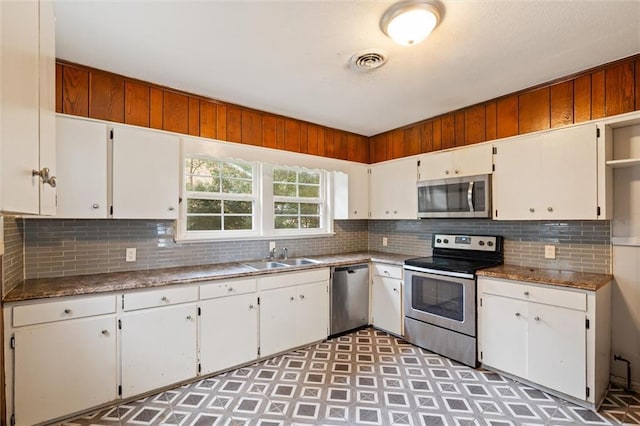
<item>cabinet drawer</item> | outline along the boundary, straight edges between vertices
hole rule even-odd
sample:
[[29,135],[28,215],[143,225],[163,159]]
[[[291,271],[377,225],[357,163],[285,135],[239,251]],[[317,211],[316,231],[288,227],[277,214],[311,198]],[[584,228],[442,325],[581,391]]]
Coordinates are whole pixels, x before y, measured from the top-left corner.
[[329,268],[323,268],[303,272],[285,273],[275,273],[265,277],[258,279],[258,290],[266,290],[291,286],[311,283],[329,280]]
[[515,281],[481,278],[481,292],[512,298],[566,308],[583,311],[587,311],[587,295],[583,292],[561,289],[557,287],[541,285],[537,285]]
[[373,263],[373,273],[379,276],[392,278],[399,279],[403,279],[403,268],[398,266],[381,263]]
[[177,287],[125,294],[124,297],[123,307],[124,311],[129,311],[164,306],[172,305],[189,302],[196,301],[198,297],[198,288],[193,285],[188,287]]
[[256,279],[247,279],[249,280],[217,281],[200,285],[200,299],[202,300],[234,295],[250,293],[256,292],[257,286]]
[[13,325],[14,327],[79,318],[114,313],[116,312],[116,300],[115,296],[101,296],[88,298],[70,299],[59,301],[40,303],[13,307]]

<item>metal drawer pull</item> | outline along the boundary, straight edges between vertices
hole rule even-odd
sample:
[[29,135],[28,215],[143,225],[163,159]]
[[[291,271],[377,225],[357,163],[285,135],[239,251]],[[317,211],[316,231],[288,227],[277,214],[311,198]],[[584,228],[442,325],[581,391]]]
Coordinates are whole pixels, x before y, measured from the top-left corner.
[[306,297],[304,295],[300,295],[300,299],[304,299]]
[[529,211],[532,213],[536,212],[535,211],[535,209],[533,208],[529,208]]
[[397,293],[399,291],[395,288],[393,288],[393,291]]
[[254,307],[253,303],[252,305],[251,303],[249,306],[249,309],[253,309]]
[[102,330],[101,334],[105,335],[106,337],[109,333],[108,330],[104,329],[106,330]]
[[65,309],[64,312],[66,314],[71,314],[72,310],[71,312],[71,309]]
[[161,301],[165,302],[166,303],[170,302],[169,301],[169,299],[165,296],[164,295],[161,299]]
[[99,209],[99,204],[96,203],[92,205],[92,208],[95,209]]
[[190,315],[189,315],[185,318],[190,321],[192,320],[192,316]]
[[524,294],[525,296],[529,296],[530,295],[529,291],[525,291]]
[[176,209],[173,207],[169,207],[168,209],[169,211],[173,211]]
[[228,292],[233,292],[234,291],[233,287],[229,287],[228,290]]
[[534,318],[535,321],[540,321],[541,319],[541,318],[537,316],[535,317]]
[[518,312],[516,312],[515,315],[516,317],[520,317],[522,315]]
[[547,208],[548,212],[553,212],[553,208],[551,207],[549,207]]
[[292,296],[290,297],[290,301],[294,301],[295,298]]

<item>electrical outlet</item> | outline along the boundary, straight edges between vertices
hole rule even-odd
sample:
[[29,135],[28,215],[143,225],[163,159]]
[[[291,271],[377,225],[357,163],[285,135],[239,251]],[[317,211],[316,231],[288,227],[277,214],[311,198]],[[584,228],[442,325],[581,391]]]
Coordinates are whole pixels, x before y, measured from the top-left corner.
[[544,257],[547,259],[555,259],[556,257],[556,250],[555,246],[551,245],[545,245],[545,250]]
[[135,262],[136,260],[136,248],[126,248],[126,262]]
[[276,242],[274,241],[270,241],[269,244],[269,249],[270,251],[276,249]]
[[387,246],[388,244],[388,239],[387,237],[383,237],[382,240],[382,244],[383,246]]

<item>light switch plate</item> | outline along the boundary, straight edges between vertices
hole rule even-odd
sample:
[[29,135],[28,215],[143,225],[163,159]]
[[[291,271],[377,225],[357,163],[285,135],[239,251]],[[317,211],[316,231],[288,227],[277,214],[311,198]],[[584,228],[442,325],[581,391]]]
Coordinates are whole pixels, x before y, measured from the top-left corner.
[[136,260],[136,248],[126,248],[126,262],[135,262]]
[[545,245],[545,258],[548,259],[555,259],[556,257],[556,250],[555,246],[551,245]]
[[382,240],[382,244],[383,246],[387,246],[388,244],[388,239],[387,237],[383,237]]
[[270,251],[276,249],[276,242],[274,241],[270,241],[269,244],[269,249]]

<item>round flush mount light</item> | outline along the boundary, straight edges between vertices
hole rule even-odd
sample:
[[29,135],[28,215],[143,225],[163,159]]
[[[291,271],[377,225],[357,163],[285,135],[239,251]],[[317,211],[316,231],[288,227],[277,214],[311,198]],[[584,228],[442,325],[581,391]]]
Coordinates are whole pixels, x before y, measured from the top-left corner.
[[399,2],[391,6],[384,14],[381,19],[380,26],[383,32],[398,44],[405,45],[412,45],[417,44],[426,39],[439,23],[441,16],[441,11],[438,5],[433,1],[428,0],[422,1],[409,0]]

